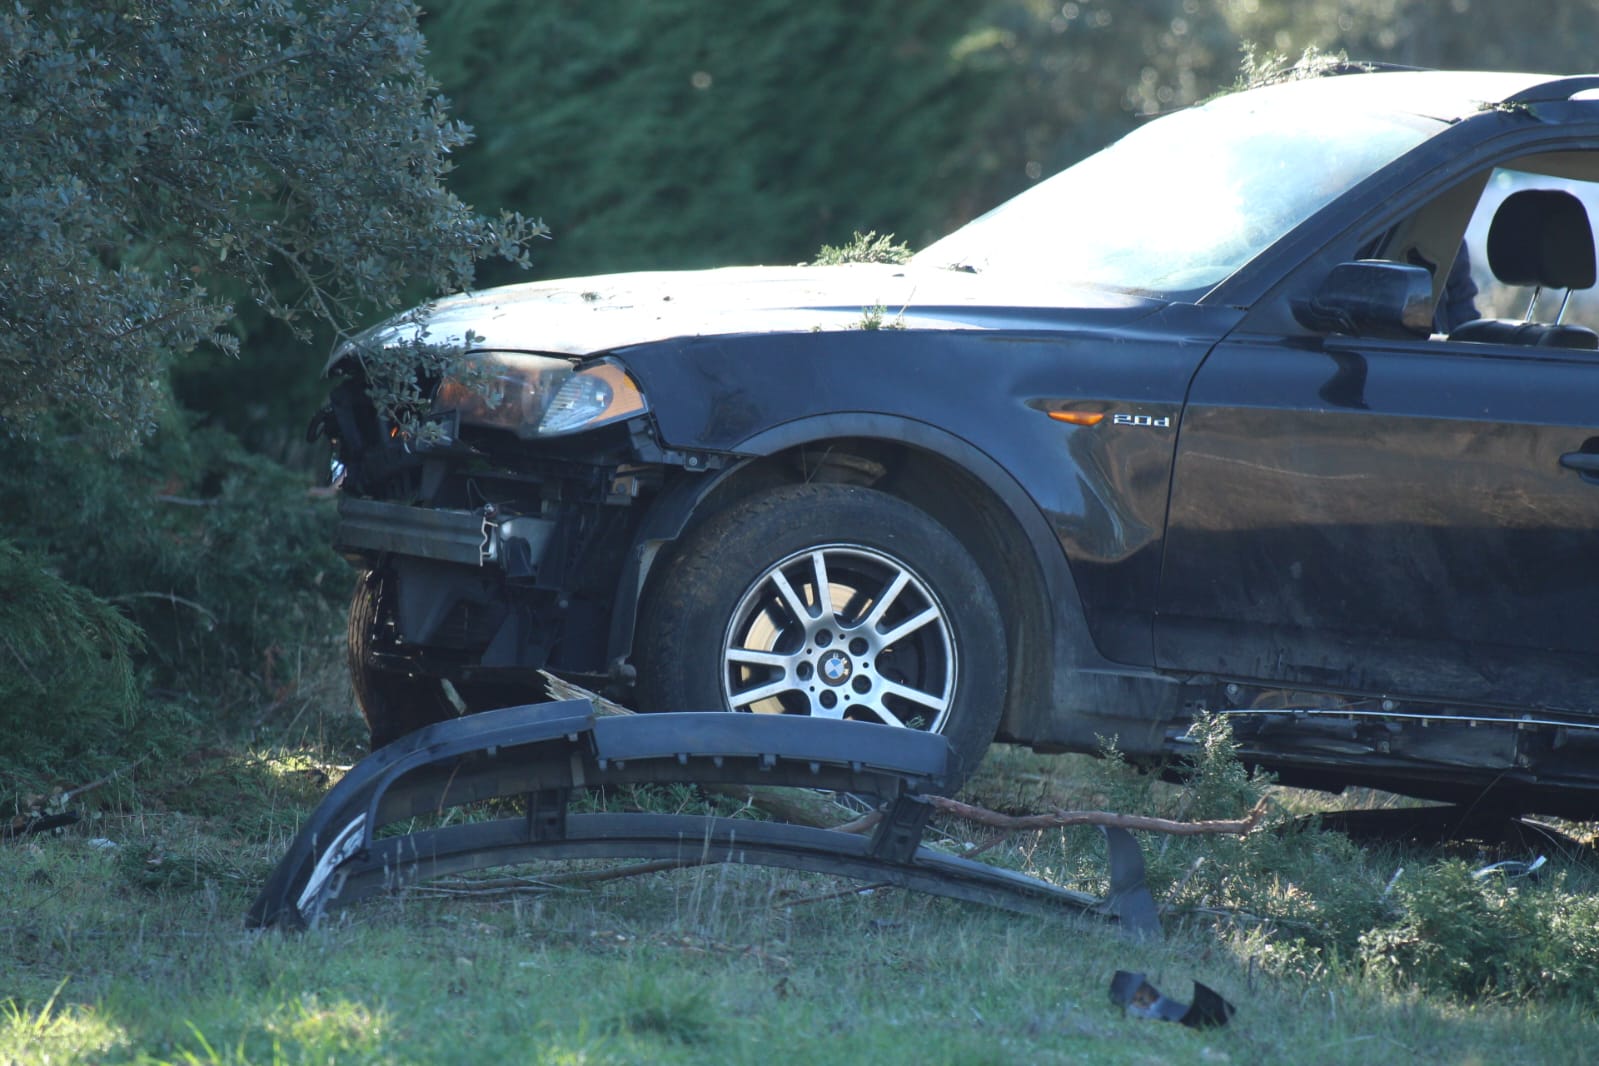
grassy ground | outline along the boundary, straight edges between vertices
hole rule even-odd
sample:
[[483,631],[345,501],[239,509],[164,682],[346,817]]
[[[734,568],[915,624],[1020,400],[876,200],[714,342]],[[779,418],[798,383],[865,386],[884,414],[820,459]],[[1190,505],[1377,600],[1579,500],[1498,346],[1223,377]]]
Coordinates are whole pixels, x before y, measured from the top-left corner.
[[[1555,857],[1555,873],[1534,886],[1460,880],[1462,864],[1433,853],[1358,849],[1335,835],[1308,830],[1258,833],[1248,841],[1145,839],[1156,897],[1168,905],[1166,942],[1138,945],[1089,920],[1030,918],[894,891],[844,892],[853,882],[753,868],[710,866],[532,895],[411,894],[355,906],[305,936],[246,934],[241,915],[302,817],[335,774],[327,747],[301,743],[295,752],[216,753],[66,833],[0,843],[0,1063],[43,1063],[924,1062],[929,1063],[1584,1062],[1599,1035],[1599,962],[1591,903],[1599,883],[1580,856]],[[1162,785],[1111,763],[997,749],[968,793],[980,803],[1014,811],[1092,804],[1200,816],[1261,788],[1218,762],[1193,789]],[[1106,991],[1115,969],[1144,970],[1162,991],[1185,1000],[1198,979],[1239,1007],[1231,1027],[1204,1032],[1124,1017]],[[1014,837],[986,856],[1091,891],[1103,873],[1092,830]],[[1275,821],[1324,800],[1274,789]],[[975,830],[949,824],[939,834],[949,847],[984,840]],[[348,737],[340,718],[318,736]]]

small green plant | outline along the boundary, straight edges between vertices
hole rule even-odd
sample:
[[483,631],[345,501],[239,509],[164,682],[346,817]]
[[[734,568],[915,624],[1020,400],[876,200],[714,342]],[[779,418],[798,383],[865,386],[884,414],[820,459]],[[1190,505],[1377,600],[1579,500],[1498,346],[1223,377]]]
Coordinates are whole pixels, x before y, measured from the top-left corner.
[[244,885],[246,880],[239,870],[216,858],[199,852],[185,853],[171,851],[160,845],[151,843],[140,847],[123,847],[118,852],[118,866],[124,878],[130,883],[146,891],[189,892],[215,884]]
[[862,318],[858,325],[859,329],[867,331],[888,330],[904,330],[905,324],[902,316],[896,316],[892,321],[885,321],[886,309],[882,304],[862,308]]
[[632,975],[622,989],[620,1006],[608,1025],[611,1032],[654,1036],[673,1042],[691,1045],[705,1042],[714,1032],[718,1020],[715,1008],[706,992],[690,983],[680,985],[661,981],[650,975]]
[[1344,51],[1325,52],[1314,45],[1308,46],[1295,60],[1278,51],[1261,50],[1255,42],[1245,42],[1241,47],[1242,54],[1239,76],[1230,91],[1242,91],[1290,81],[1306,80],[1349,71],[1375,69],[1366,64],[1353,63]]
[[880,236],[873,230],[863,233],[855,231],[850,241],[838,246],[824,244],[817,253],[813,265],[836,265],[850,263],[902,264],[908,261],[913,254],[906,243],[894,243],[892,233]]
[[1188,817],[1198,819],[1239,818],[1264,800],[1272,782],[1268,774],[1250,772],[1239,759],[1237,745],[1226,717],[1219,714],[1199,713],[1186,734],[1193,745],[1191,776],[1187,778],[1186,804]]
[[1532,106],[1528,103],[1523,101],[1484,101],[1479,106],[1480,111],[1494,111],[1525,116],[1531,116],[1533,112]]
[[70,980],[63,977],[42,1004],[36,1007],[13,998],[0,1000],[0,1063],[84,1063],[109,1061],[113,1050],[122,1042],[114,1023],[93,1009],[65,1001],[63,994]]
[[47,1036],[60,1027],[62,1021],[57,1012],[57,1001],[68,979],[62,978],[43,1005],[36,1009],[21,1004],[15,999],[7,999],[0,1007],[0,1025],[13,1036],[37,1039]]
[[1599,896],[1571,891],[1563,874],[1546,883],[1515,882],[1496,875],[1476,876],[1468,863],[1452,859],[1407,873],[1394,885],[1395,920],[1360,937],[1360,958],[1367,970],[1401,988],[1413,987],[1463,998],[1592,998],[1599,986]]

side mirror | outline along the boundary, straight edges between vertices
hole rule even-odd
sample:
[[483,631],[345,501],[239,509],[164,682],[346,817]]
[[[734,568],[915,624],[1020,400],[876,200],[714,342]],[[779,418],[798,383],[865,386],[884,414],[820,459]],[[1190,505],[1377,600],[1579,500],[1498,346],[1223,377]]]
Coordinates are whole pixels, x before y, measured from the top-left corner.
[[1422,267],[1385,261],[1366,260],[1343,263],[1335,266],[1310,300],[1293,301],[1294,317],[1305,327],[1321,332],[1392,338],[1426,337],[1432,332],[1434,295],[1432,274]]

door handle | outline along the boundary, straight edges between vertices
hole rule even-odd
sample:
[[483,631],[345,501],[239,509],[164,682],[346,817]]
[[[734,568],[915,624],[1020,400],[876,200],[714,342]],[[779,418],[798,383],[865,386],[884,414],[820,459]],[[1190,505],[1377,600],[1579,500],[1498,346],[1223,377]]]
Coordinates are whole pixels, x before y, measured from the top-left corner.
[[1564,467],[1577,471],[1583,475],[1585,479],[1594,479],[1599,478],[1599,453],[1578,451],[1563,454],[1560,459],[1560,464]]

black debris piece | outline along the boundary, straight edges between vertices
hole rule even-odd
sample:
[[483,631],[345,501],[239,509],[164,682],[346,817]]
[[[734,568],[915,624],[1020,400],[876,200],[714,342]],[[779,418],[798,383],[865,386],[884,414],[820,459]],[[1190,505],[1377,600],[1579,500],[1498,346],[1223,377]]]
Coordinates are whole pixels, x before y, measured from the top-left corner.
[[1110,995],[1112,1002],[1131,1016],[1154,1020],[1172,1021],[1194,1029],[1214,1028],[1226,1025],[1237,1009],[1211,988],[1195,981],[1193,1003],[1187,1004],[1166,997],[1150,984],[1142,972],[1117,971],[1111,982]]

